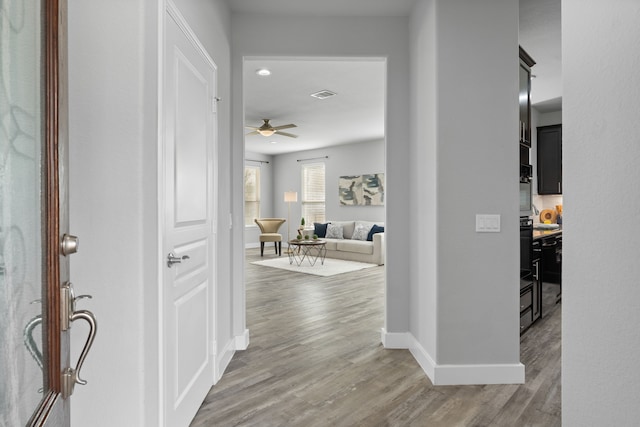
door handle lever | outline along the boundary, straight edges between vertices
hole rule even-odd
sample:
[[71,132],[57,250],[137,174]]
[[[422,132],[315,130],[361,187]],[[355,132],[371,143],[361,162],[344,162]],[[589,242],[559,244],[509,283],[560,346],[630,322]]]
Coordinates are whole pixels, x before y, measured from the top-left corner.
[[172,252],[170,252],[167,256],[167,265],[170,269],[174,264],[177,264],[182,263],[183,259],[185,261],[191,258],[187,255],[185,255],[181,257],[177,256]]
[[89,333],[87,339],[78,359],[78,361],[75,368],[65,368],[62,374],[62,394],[65,399],[72,394],[75,384],[86,385],[87,381],[82,379],[79,374],[87,355],[93,344],[97,330],[97,322],[93,313],[87,310],[80,310],[72,313],[70,319],[71,322],[81,319],[86,321],[89,325]]
[[33,332],[36,327],[42,323],[42,315],[37,315],[28,322],[24,329],[23,335],[24,343],[29,352],[36,362],[40,369],[43,369],[43,362],[42,353],[38,346],[36,341],[33,336]]
[[80,378],[80,370],[88,353],[92,346],[97,332],[97,322],[93,313],[87,310],[80,310],[73,313],[71,320],[72,322],[79,319],[83,319],[88,323],[90,328],[88,337],[82,350],[75,369],[75,382],[82,385],[87,384],[87,381]]

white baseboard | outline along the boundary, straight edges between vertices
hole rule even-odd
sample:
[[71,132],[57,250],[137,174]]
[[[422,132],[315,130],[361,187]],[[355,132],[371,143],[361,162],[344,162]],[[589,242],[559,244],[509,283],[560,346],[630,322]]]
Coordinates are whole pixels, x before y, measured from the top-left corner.
[[524,365],[520,363],[508,364],[489,364],[467,365],[438,365],[431,356],[412,335],[411,337],[412,343],[409,349],[418,363],[434,385],[454,385],[495,384],[520,384],[524,383],[525,377],[525,372]]
[[415,338],[412,334],[411,336],[411,343],[409,349],[414,358],[434,385],[436,384],[435,377],[436,364],[431,356],[422,346]]
[[228,366],[235,352],[234,344],[234,340],[229,340],[221,352],[214,355],[216,367],[214,373],[214,384],[216,384],[222,376],[224,372]]
[[249,331],[247,328],[243,334],[228,341],[220,353],[217,350],[217,342],[213,344],[214,352],[214,361],[215,365],[214,376],[214,384],[218,382],[231,361],[234,355],[237,350],[246,350],[249,345]]
[[513,364],[477,365],[441,365],[436,367],[435,380],[433,383],[437,385],[458,385],[487,384],[523,384],[525,380],[525,368],[520,362]]
[[385,328],[381,328],[381,341],[384,347],[388,349],[409,349],[412,341],[412,337],[409,332],[397,333],[391,333],[387,332]]
[[245,249],[256,248],[260,248],[260,243],[258,242],[256,243],[246,243],[245,245]]
[[249,330],[247,329],[246,328],[242,335],[239,335],[235,337],[235,350],[245,350],[248,348],[250,341],[250,337]]
[[389,333],[382,327],[381,332],[381,340],[384,347],[388,349],[408,349],[428,377],[434,385],[461,385],[484,384],[523,384],[525,379],[525,368],[521,363],[507,364],[453,365],[438,365],[433,358],[422,346],[410,332],[399,333]]

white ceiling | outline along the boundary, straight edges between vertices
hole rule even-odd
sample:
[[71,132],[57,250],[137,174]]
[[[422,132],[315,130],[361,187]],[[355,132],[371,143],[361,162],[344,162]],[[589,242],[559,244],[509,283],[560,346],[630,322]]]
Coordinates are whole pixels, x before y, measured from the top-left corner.
[[264,14],[291,15],[334,16],[408,16],[416,0],[227,0],[232,12]]
[[[293,138],[277,135],[266,137],[259,135],[249,135],[245,137],[246,151],[268,154],[279,154],[384,138],[385,73],[387,64],[384,60],[340,59],[297,59],[267,60],[251,59],[244,62],[245,125],[257,127],[262,124],[262,119],[269,119],[272,127],[292,123],[298,126],[285,131],[299,136]],[[321,90],[333,91],[337,95],[321,100],[310,95]],[[266,77],[257,76],[256,69],[267,68],[273,73]]]
[[561,0],[520,0],[520,12],[519,43],[537,63],[532,69],[533,76],[531,96],[533,105],[542,112],[561,110],[562,84],[561,75],[562,71],[561,54]]
[[[270,119],[273,126],[293,123],[298,126],[285,131],[300,136],[295,139],[277,135],[267,138],[256,134],[245,137],[246,151],[271,155],[384,138],[385,77],[386,64],[382,59],[288,58],[253,58],[244,61],[245,126],[260,126],[263,119]],[[560,0],[520,0],[520,45],[537,61],[531,72],[536,76],[532,81],[532,102],[541,112],[561,110],[562,87],[561,83]],[[234,13],[328,16],[408,16],[415,0],[227,0]],[[312,98],[309,94],[322,90],[336,91],[337,96],[323,100]],[[273,74],[268,77],[259,77],[254,72],[260,68],[269,68]]]

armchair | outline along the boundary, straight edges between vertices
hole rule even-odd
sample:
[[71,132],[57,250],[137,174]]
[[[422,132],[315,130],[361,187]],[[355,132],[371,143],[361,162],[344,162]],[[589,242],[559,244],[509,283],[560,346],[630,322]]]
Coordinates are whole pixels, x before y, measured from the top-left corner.
[[282,235],[278,233],[279,228],[286,220],[282,218],[262,218],[258,219],[253,219],[260,229],[261,233],[259,237],[260,243],[261,257],[264,253],[264,246],[265,242],[274,242],[275,246],[275,251],[277,255],[281,256],[282,242]]

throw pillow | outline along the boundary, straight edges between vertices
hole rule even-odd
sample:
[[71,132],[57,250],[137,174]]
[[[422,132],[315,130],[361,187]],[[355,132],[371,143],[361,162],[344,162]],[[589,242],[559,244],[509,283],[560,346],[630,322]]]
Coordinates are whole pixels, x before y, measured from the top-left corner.
[[319,223],[314,223],[314,234],[318,236],[320,238],[325,238],[326,236],[328,223],[323,223],[325,224]]
[[327,226],[326,238],[341,239],[343,239],[343,226],[339,224],[331,224],[330,222]]
[[354,232],[352,236],[352,240],[359,240],[363,241],[367,240],[368,236],[369,233],[372,227],[371,225],[360,224],[356,224]]
[[373,225],[367,236],[367,241],[372,241],[373,239],[373,234],[380,233],[384,232],[384,227],[379,226],[377,225]]

